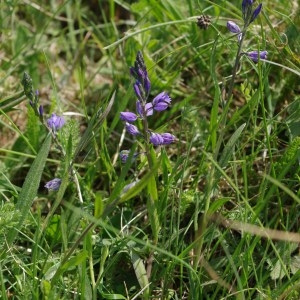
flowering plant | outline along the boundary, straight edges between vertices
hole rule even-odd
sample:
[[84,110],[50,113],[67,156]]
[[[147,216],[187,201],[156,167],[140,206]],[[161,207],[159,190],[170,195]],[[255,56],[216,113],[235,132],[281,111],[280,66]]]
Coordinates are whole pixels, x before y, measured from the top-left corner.
[[[149,144],[156,146],[166,145],[174,142],[176,138],[172,133],[158,133],[150,130],[148,126],[147,117],[153,115],[154,111],[159,112],[166,110],[171,105],[171,99],[167,92],[164,91],[155,96],[152,101],[148,101],[151,89],[151,84],[142,54],[139,50],[134,65],[130,68],[130,72],[134,79],[133,89],[137,98],[136,103],[136,113],[128,111],[120,113],[120,119],[125,122],[126,131],[133,136],[142,138],[146,145],[146,154],[149,154]],[[142,121],[141,128],[133,124],[138,119]],[[122,162],[125,162],[124,155],[121,151],[121,158]]]

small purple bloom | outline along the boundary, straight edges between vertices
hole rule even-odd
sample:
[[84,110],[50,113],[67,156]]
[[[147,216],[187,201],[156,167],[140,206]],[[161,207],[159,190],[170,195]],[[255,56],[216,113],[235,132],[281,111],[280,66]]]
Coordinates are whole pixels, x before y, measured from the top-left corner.
[[177,138],[173,135],[169,133],[162,133],[161,136],[163,139],[163,144],[169,144],[173,143],[176,139]]
[[122,163],[126,163],[127,160],[129,156],[130,151],[126,150],[122,150],[119,155],[120,158]]
[[230,32],[235,33],[239,33],[241,32],[240,28],[236,23],[232,21],[228,21],[227,23],[227,27]]
[[44,109],[43,111],[43,107],[41,104],[38,109],[39,113],[40,116],[43,117]]
[[155,146],[163,145],[164,143],[164,138],[160,135],[162,134],[155,133],[151,133],[150,138],[149,137],[150,143],[151,143]]
[[149,94],[151,87],[151,83],[147,73],[146,72],[146,76],[144,80],[144,87],[147,94]]
[[257,63],[260,57],[260,59],[266,59],[267,57],[268,52],[266,51],[259,51],[261,52],[256,51],[252,51],[245,54],[254,62]]
[[246,15],[247,16],[249,9],[251,10],[252,6],[254,1],[252,0],[243,0],[242,5],[242,12],[244,20],[245,20]]
[[153,114],[153,107],[152,103],[148,102],[150,103],[146,103],[145,108],[146,116],[154,115]]
[[140,133],[137,127],[134,125],[127,122],[126,122],[125,126],[128,133],[134,136],[136,136],[140,134]]
[[162,111],[167,109],[171,102],[171,99],[166,92],[162,92],[156,96],[152,101],[153,109],[157,111]]
[[136,103],[136,107],[137,113],[141,116],[139,117],[144,118],[144,116],[148,116],[153,115],[153,108],[152,103],[146,103],[144,108],[143,110],[143,106],[141,102],[139,101],[137,101]]
[[142,97],[140,89],[140,85],[139,81],[136,81],[133,85],[133,86],[135,93],[140,100]]
[[62,128],[65,123],[65,119],[61,116],[57,116],[54,112],[49,119],[47,121],[47,125],[55,132],[60,129]]
[[143,117],[143,113],[144,115],[143,110],[142,103],[139,101],[137,101],[136,104],[136,110],[138,114],[142,117]]
[[57,191],[60,187],[62,180],[58,178],[55,178],[50,181],[46,183],[44,187],[46,187],[49,191],[54,190],[52,191]]
[[120,115],[120,119],[123,121],[129,122],[133,122],[137,120],[137,115],[131,112],[121,112]]
[[[129,150],[122,150],[120,153],[119,157],[120,157],[122,163],[126,163],[129,156],[130,152]],[[135,160],[137,156],[141,154],[142,153],[136,153],[136,151],[133,155],[133,161]]]
[[250,20],[250,23],[254,21],[256,19],[260,12],[262,8],[262,4],[259,4],[253,12]]

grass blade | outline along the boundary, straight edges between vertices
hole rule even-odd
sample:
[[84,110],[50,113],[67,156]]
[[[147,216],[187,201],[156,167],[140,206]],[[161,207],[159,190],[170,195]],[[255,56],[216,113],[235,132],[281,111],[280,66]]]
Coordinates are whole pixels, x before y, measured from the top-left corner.
[[17,227],[9,233],[7,246],[10,247],[17,236],[18,232],[16,228],[20,229],[23,223],[27,216],[33,201],[37,194],[38,189],[40,184],[40,181],[45,164],[50,148],[52,139],[50,133],[46,138],[32,165],[26,177],[15,208],[20,212],[20,218]]

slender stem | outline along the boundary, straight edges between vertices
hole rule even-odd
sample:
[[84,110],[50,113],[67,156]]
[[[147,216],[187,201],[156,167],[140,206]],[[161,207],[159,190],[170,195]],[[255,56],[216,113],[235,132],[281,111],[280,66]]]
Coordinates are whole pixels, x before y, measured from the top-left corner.
[[145,150],[148,162],[149,168],[150,169],[152,168],[153,164],[153,162],[150,151],[149,134],[149,129],[147,119],[145,116],[143,119],[143,132],[145,143]]
[[224,108],[224,111],[222,115],[219,123],[220,125],[220,134],[215,148],[214,155],[214,159],[218,159],[217,158],[219,154],[219,151],[224,138],[225,132],[224,128],[225,128],[227,117],[230,105],[232,101],[233,90],[234,86],[235,80],[239,66],[242,52],[242,48],[247,29],[249,27],[245,26],[244,26],[241,39],[239,42],[239,46],[237,52],[234,65],[232,72],[232,75],[227,95],[227,100],[226,104]]

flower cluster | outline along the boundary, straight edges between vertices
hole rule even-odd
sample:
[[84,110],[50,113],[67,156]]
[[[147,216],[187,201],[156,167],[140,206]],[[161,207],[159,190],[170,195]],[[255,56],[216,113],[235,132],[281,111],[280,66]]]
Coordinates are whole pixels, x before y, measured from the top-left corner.
[[[139,50],[136,57],[136,60],[133,67],[130,68],[130,74],[134,77],[135,81],[133,85],[133,89],[137,98],[136,105],[136,113],[130,112],[128,111],[120,113],[120,119],[125,122],[126,131],[130,134],[134,136],[142,136],[147,143],[148,141],[155,146],[164,145],[170,144],[176,140],[175,136],[170,133],[156,133],[148,129],[147,122],[147,117],[153,115],[155,111],[159,112],[163,111],[167,109],[171,103],[171,99],[166,92],[162,92],[157,95],[152,101],[148,101],[149,96],[151,87],[151,83],[148,74],[143,58],[142,54]],[[132,124],[139,119],[143,121],[143,129],[141,132],[136,125]],[[122,161],[127,161],[124,159],[124,155],[122,155]]]
[[62,128],[65,123],[65,119],[61,116],[59,116],[54,113],[53,113],[49,119],[47,120],[47,124],[50,129],[55,133],[57,131]]
[[[227,23],[227,27],[230,32],[237,34],[238,41],[240,44],[247,28],[258,16],[261,11],[262,7],[262,4],[260,4],[254,9],[253,5],[255,1],[256,0],[243,0],[242,2],[242,6],[241,10],[244,23],[243,32],[240,28],[236,23],[232,21],[228,21]],[[257,63],[259,59],[266,59],[267,57],[267,51],[263,50],[265,51],[253,51],[246,53],[242,53],[247,55],[253,62]]]
[[242,14],[245,26],[247,26],[255,20],[259,14],[262,8],[262,4],[259,4],[253,11],[253,5],[255,1],[256,0],[243,0],[242,5]]

